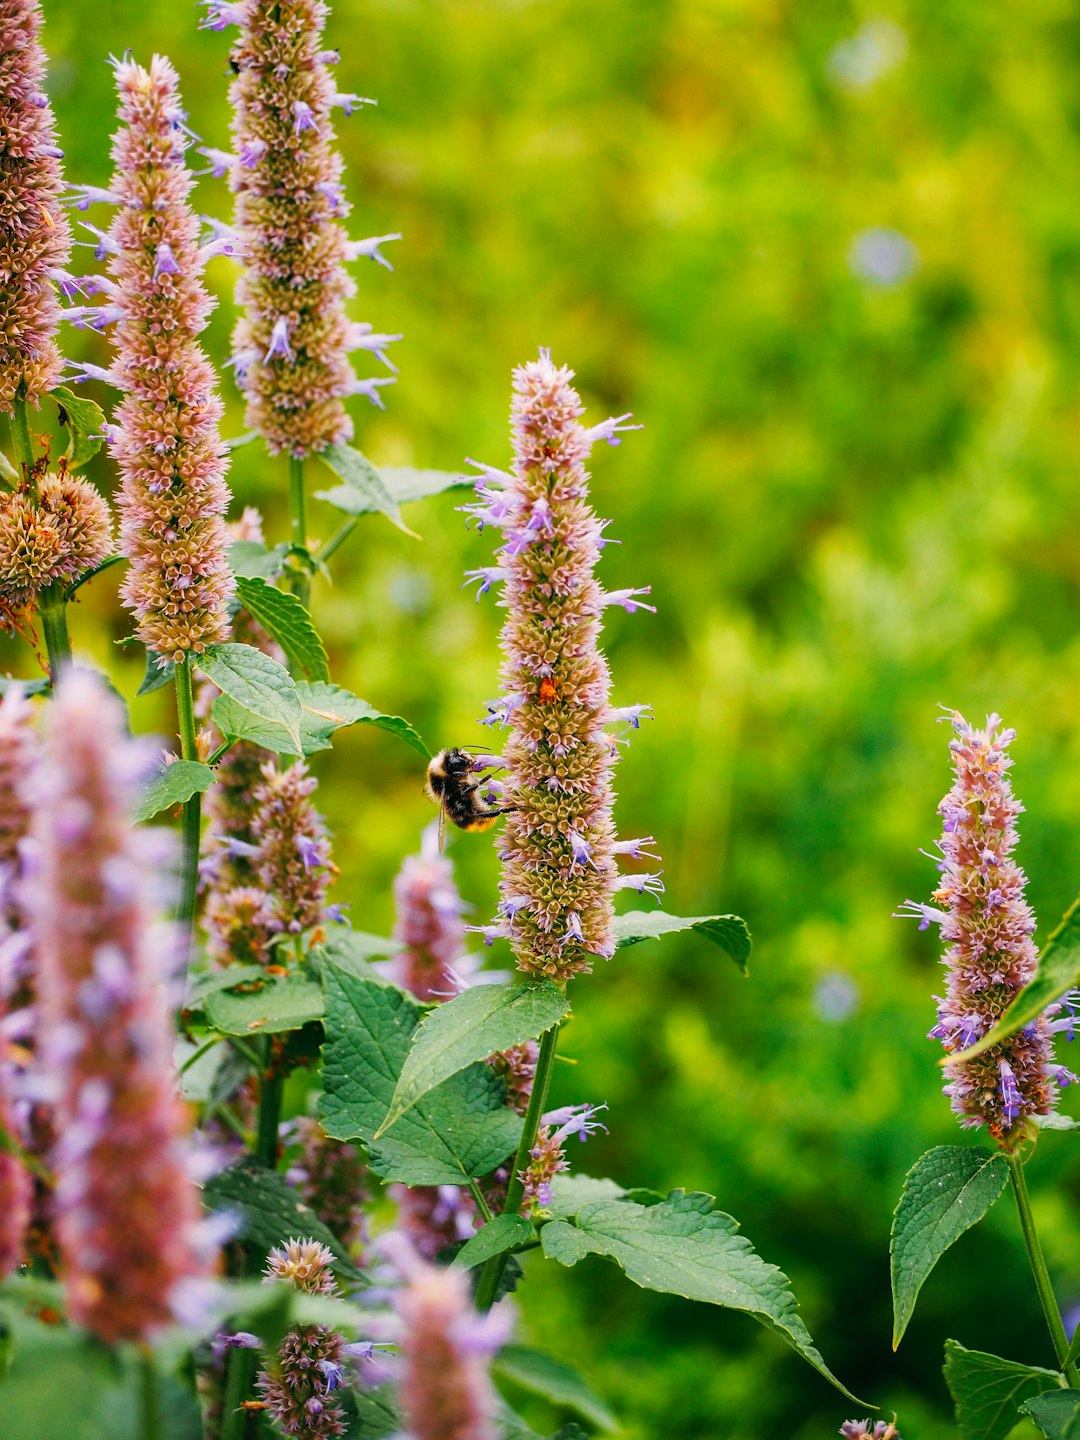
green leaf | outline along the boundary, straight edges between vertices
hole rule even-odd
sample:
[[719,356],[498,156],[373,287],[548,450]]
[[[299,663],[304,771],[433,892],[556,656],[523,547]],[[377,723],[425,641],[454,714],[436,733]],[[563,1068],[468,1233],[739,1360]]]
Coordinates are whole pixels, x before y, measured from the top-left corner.
[[3,1433],[12,1437],[31,1437],[35,1440],[98,1440],[107,1435],[110,1440],[136,1440],[137,1428],[112,1423],[116,1388],[123,1378],[121,1357],[83,1332],[64,1325],[45,1325],[21,1313],[15,1305],[0,1304],[0,1321],[14,1336],[12,1362],[0,1388],[0,1412],[3,1416]]
[[1070,1389],[1066,1390],[1058,1388],[1041,1393],[1026,1401],[1020,1408],[1021,1413],[1030,1415],[1044,1435],[1050,1440],[1077,1440],[1080,1435],[1080,1392]]
[[404,1418],[397,1403],[395,1386],[391,1384],[385,1384],[374,1389],[353,1391],[352,1398],[355,1409],[355,1435],[358,1440],[388,1440],[388,1437],[399,1435],[404,1430]]
[[355,977],[372,980],[378,983],[387,983],[370,964],[370,960],[386,958],[399,952],[402,942],[353,930],[346,926],[330,928],[323,943],[314,947],[309,958],[319,970],[326,964],[334,964]]
[[925,1153],[908,1172],[894,1217],[890,1249],[894,1317],[893,1346],[896,1350],[911,1318],[919,1291],[942,1254],[989,1211],[1008,1182],[1008,1167],[1002,1153],[954,1146],[937,1146]]
[[571,1009],[565,995],[548,980],[520,984],[476,985],[429,1011],[417,1028],[386,1117],[375,1139],[390,1127],[428,1092],[468,1065],[540,1036],[564,1019]]
[[995,1025],[978,1041],[966,1050],[948,1055],[940,1064],[965,1061],[1004,1041],[1042,1013],[1044,1009],[1080,982],[1080,897],[1066,913],[1058,927],[1048,939],[1040,955],[1036,973],[1030,982],[1015,998]]
[[345,1248],[309,1206],[302,1202],[281,1174],[267,1169],[249,1157],[234,1164],[207,1181],[204,1187],[204,1199],[211,1210],[231,1212],[239,1219],[243,1236],[265,1254],[276,1245],[281,1245],[291,1238],[310,1238],[328,1247],[336,1258],[335,1269],[354,1280],[358,1273]]
[[1037,1115],[1030,1117],[1036,1126],[1042,1130],[1067,1131],[1080,1129],[1080,1120],[1055,1112],[1045,1115]]
[[454,1257],[453,1265],[460,1268],[472,1268],[519,1245],[526,1244],[536,1239],[535,1227],[524,1217],[517,1214],[502,1214],[484,1224],[480,1230],[467,1241]]
[[388,492],[399,505],[426,498],[451,489],[465,488],[472,489],[475,482],[474,478],[457,472],[448,472],[432,469],[417,469],[409,467],[392,467],[380,466],[378,472]]
[[40,694],[47,694],[51,688],[51,681],[45,678],[23,679],[17,677],[3,676],[0,680],[0,697],[14,690],[18,690],[27,697]]
[[291,753],[299,754],[301,750],[299,731],[301,716],[301,708],[294,681],[282,665],[252,646],[234,643],[225,643],[208,648],[198,659],[198,667],[223,693],[250,714],[283,731],[293,747]]
[[184,803],[197,793],[205,793],[214,782],[214,773],[210,767],[201,762],[179,759],[166,765],[140,787],[133,817],[136,822],[143,822],[163,811]]
[[1018,1422],[1018,1406],[1044,1391],[1060,1384],[1060,1377],[1056,1372],[1012,1362],[991,1354],[967,1349],[954,1340],[945,1340],[944,1377],[953,1399],[960,1440],[1003,1440]]
[[606,1404],[577,1370],[568,1364],[533,1348],[521,1345],[507,1345],[500,1350],[492,1361],[492,1373],[530,1392],[544,1397],[556,1405],[568,1409],[602,1430],[615,1432],[619,1427],[617,1419]]
[[315,492],[316,497],[349,514],[356,515],[374,512],[385,514],[396,527],[415,538],[415,533],[404,524],[397,504],[377,470],[367,458],[358,451],[345,444],[327,446],[317,457],[345,483],[328,491]]
[[548,1209],[552,1216],[558,1218],[572,1218],[585,1206],[596,1202],[621,1199],[627,1194],[626,1190],[611,1179],[564,1173],[555,1177],[552,1184],[553,1200]]
[[301,729],[305,754],[328,747],[331,735],[341,728],[358,723],[369,724],[395,735],[427,759],[430,753],[426,744],[413,727],[402,717],[383,714],[342,687],[327,683],[301,683],[296,688],[302,706]]
[[750,931],[744,919],[733,915],[682,918],[669,915],[661,911],[647,912],[636,911],[616,916],[614,926],[617,949],[652,938],[688,930],[700,933],[722,949],[745,974],[751,947]]
[[229,547],[230,566],[236,578],[254,578],[273,579],[283,570],[286,559],[291,549],[290,545],[282,543],[270,548],[258,541],[235,541]]
[[136,692],[136,696],[140,697],[154,692],[172,683],[175,675],[175,666],[171,660],[164,665],[159,665],[157,656],[152,651],[147,651],[145,673]]
[[307,610],[295,595],[275,588],[262,578],[250,577],[236,577],[237,595],[245,608],[279,644],[289,660],[313,681],[324,682],[329,680],[328,657]]
[[255,714],[226,695],[218,695],[211,706],[211,718],[224,737],[230,741],[245,741],[278,754],[296,756],[303,752],[295,746],[291,733],[283,725]]
[[322,988],[317,982],[301,975],[290,975],[279,979],[271,979],[257,990],[239,991],[231,989],[220,990],[207,996],[205,1004],[206,1018],[210,1025],[223,1033],[243,1036],[255,1033],[280,1033],[300,1029],[303,1025],[322,1018],[324,1011]]
[[409,996],[391,985],[357,977],[334,964],[326,964],[323,973],[326,1004],[322,1114],[324,1128],[336,1139],[361,1141],[368,1149],[371,1168],[384,1179],[411,1185],[462,1184],[492,1171],[516,1148],[522,1128],[522,1119],[505,1105],[505,1088],[488,1066],[475,1063],[443,1083],[410,1110],[375,1145],[372,1140],[387,1112],[422,1009]]
[[79,469],[86,464],[101,447],[104,442],[105,415],[101,408],[91,399],[76,394],[67,387],[58,387],[51,392],[52,397],[58,404],[60,424],[68,428],[69,436],[65,456],[69,470]]
[[616,1262],[631,1280],[642,1287],[746,1312],[788,1343],[822,1375],[856,1403],[862,1403],[836,1379],[817,1350],[803,1322],[787,1276],[757,1255],[749,1241],[738,1234],[738,1221],[715,1208],[711,1195],[675,1191],[662,1203],[648,1207],[623,1199],[597,1201],[580,1208],[572,1223],[561,1219],[551,1220],[540,1232],[545,1255],[570,1267],[588,1255],[600,1255]]

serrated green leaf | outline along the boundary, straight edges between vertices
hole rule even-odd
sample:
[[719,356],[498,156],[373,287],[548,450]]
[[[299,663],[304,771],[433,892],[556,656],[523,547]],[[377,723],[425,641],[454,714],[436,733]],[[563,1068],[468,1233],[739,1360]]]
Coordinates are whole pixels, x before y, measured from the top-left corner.
[[949,1054],[940,1064],[952,1064],[970,1059],[1001,1043],[1040,1015],[1044,1009],[1080,982],[1080,897],[1066,913],[1058,927],[1050,936],[1040,955],[1036,972],[1032,980],[1015,998],[995,1025],[977,1042],[963,1051]]
[[614,1260],[632,1281],[644,1288],[743,1311],[782,1338],[825,1378],[856,1403],[863,1404],[829,1371],[801,1318],[787,1276],[759,1257],[748,1240],[738,1234],[739,1223],[730,1216],[715,1209],[713,1196],[676,1190],[661,1204],[645,1207],[624,1199],[601,1201],[583,1206],[571,1222],[557,1218],[543,1227],[541,1238],[545,1255],[569,1267],[591,1254]]
[[313,948],[311,957],[317,967],[330,963],[359,978],[370,979],[379,983],[388,983],[372,968],[370,961],[389,957],[401,951],[401,942],[353,930],[346,925],[329,930],[324,941]]
[[303,1025],[322,1018],[324,1010],[321,984],[302,975],[290,975],[282,978],[270,979],[256,990],[220,989],[205,998],[205,1012],[208,1023],[223,1033],[242,1036],[257,1033],[280,1033],[300,1029]]
[[164,665],[159,665],[157,656],[151,651],[146,652],[146,666],[143,678],[136,692],[136,697],[141,697],[154,692],[173,682],[175,674],[175,666],[171,660]]
[[1080,1391],[1059,1389],[1045,1391],[1028,1400],[1019,1407],[1021,1414],[1029,1414],[1048,1440],[1076,1440],[1080,1433]]
[[233,988],[239,984],[265,979],[265,971],[261,966],[253,964],[239,966],[234,964],[220,970],[204,971],[196,975],[192,976],[184,1003],[184,1010],[191,1012],[199,1010],[203,1007],[208,996],[222,990]]
[[357,1271],[345,1248],[311,1208],[302,1201],[281,1174],[263,1167],[249,1157],[236,1163],[208,1180],[204,1187],[204,1199],[211,1210],[232,1212],[240,1221],[243,1236],[265,1254],[274,1246],[284,1244],[291,1238],[310,1238],[328,1247],[335,1256],[335,1269],[352,1279],[357,1278]]
[[234,643],[225,643],[208,648],[198,659],[198,667],[222,692],[250,714],[284,730],[297,755],[301,750],[299,733],[301,709],[295,683],[286,668],[253,646]]
[[328,683],[301,683],[296,687],[302,707],[301,730],[305,755],[328,746],[332,735],[339,729],[357,723],[369,724],[395,735],[427,759],[430,753],[423,739],[404,718],[381,713],[342,687]]
[[200,762],[178,759],[160,769],[140,787],[133,817],[135,822],[143,822],[163,811],[182,804],[196,794],[206,792],[213,783],[214,775],[210,767]]
[[355,515],[374,512],[385,514],[396,527],[415,538],[415,533],[404,524],[397,504],[374,465],[358,451],[344,444],[330,446],[320,452],[318,458],[345,483],[330,490],[316,492],[316,497],[349,514]]
[[1060,1384],[1060,1377],[1056,1372],[1012,1362],[991,1354],[967,1349],[954,1340],[945,1340],[944,1377],[953,1399],[960,1440],[1004,1440],[1017,1423],[1019,1406],[1044,1391]]
[[603,1201],[611,1201],[623,1198],[627,1192],[616,1182],[610,1179],[578,1174],[564,1173],[556,1176],[552,1184],[552,1204],[546,1208],[554,1218],[572,1218],[586,1205]]
[[91,399],[76,394],[67,387],[59,387],[50,392],[60,411],[60,425],[68,429],[68,442],[65,452],[68,468],[74,471],[86,464],[101,447],[104,442],[105,415],[101,408]]
[[895,1351],[912,1316],[919,1291],[942,1254],[989,1211],[1008,1182],[1008,1167],[1002,1153],[954,1146],[937,1146],[925,1153],[907,1173],[893,1222],[890,1250],[894,1318],[893,1347]]
[[519,1214],[503,1214],[489,1221],[467,1241],[454,1257],[452,1264],[459,1268],[472,1268],[519,1245],[526,1244],[537,1237],[532,1223]]
[[295,595],[275,588],[262,578],[239,576],[236,580],[237,595],[243,605],[281,647],[294,666],[302,670],[310,681],[329,682],[329,665],[325,649],[306,608]]
[[227,695],[218,695],[211,706],[211,718],[218,729],[228,741],[242,740],[281,755],[296,756],[303,752],[294,745],[293,737],[285,726],[253,713]]
[[291,548],[289,544],[282,543],[270,548],[260,541],[234,541],[229,547],[230,567],[236,577],[272,579],[281,573]]
[[558,1406],[568,1409],[602,1430],[615,1432],[619,1427],[617,1418],[580,1373],[567,1363],[531,1347],[516,1344],[504,1346],[492,1361],[492,1373],[546,1399]]
[[417,1028],[388,1111],[376,1139],[432,1089],[468,1065],[540,1036],[567,1017],[570,1007],[565,995],[548,980],[522,984],[476,985],[430,1011]]
[[521,1118],[505,1105],[505,1089],[488,1065],[472,1064],[428,1094],[393,1126],[376,1145],[372,1140],[386,1115],[422,1009],[412,999],[392,985],[357,977],[332,963],[322,967],[326,1005],[322,1112],[324,1129],[335,1138],[362,1142],[368,1149],[371,1168],[384,1179],[411,1185],[462,1184],[490,1172],[516,1149],[522,1126]]
[[378,472],[391,496],[399,505],[426,498],[453,489],[465,488],[472,489],[475,483],[474,478],[457,472],[449,472],[438,470],[380,466]]
[[661,911],[647,912],[635,911],[616,916],[614,926],[617,949],[652,938],[688,930],[699,933],[723,949],[745,975],[751,947],[751,936],[746,922],[741,917],[730,915],[677,918]]

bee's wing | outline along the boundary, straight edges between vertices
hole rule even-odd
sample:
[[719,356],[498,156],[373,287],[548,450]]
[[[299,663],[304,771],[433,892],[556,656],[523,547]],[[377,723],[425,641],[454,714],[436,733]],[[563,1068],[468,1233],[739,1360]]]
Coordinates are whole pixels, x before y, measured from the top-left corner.
[[440,804],[438,836],[438,846],[440,854],[445,852],[446,833],[447,821],[447,812],[445,803]]

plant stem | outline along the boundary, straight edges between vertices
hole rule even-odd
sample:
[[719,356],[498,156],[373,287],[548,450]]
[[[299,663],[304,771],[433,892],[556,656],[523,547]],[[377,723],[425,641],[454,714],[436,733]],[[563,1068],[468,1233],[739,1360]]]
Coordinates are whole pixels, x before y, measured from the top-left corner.
[[1070,1347],[1036,1230],[1022,1160],[1014,1154],[1007,1156],[1013,1191],[1029,1261],[1042,1308],[1054,1346],[1059,1366],[1071,1388],[1080,1388],[1080,1375],[1074,1362],[1065,1363]]
[[357,527],[358,522],[357,517],[353,517],[343,523],[333,535],[318,549],[318,559],[322,562],[327,561],[350,536]]
[[[307,531],[303,460],[290,457],[289,466],[289,485],[292,543],[307,551]],[[290,571],[290,587],[293,593],[307,608],[310,597],[310,575],[306,569]]]
[[272,1170],[276,1166],[284,1077],[271,1068],[273,1055],[273,1042],[271,1037],[266,1037],[263,1059],[263,1072],[260,1078],[260,1087],[255,1146],[255,1157],[258,1162]]
[[475,1180],[469,1180],[469,1187],[475,1203],[484,1223],[488,1223],[492,1218],[492,1213],[478,1184]]
[[244,1440],[248,1432],[248,1413],[239,1407],[250,1397],[256,1356],[253,1351],[243,1348],[232,1348],[228,1354],[221,1434],[221,1440]]
[[17,464],[24,468],[24,474],[28,473],[29,469],[33,462],[33,449],[29,426],[28,409],[26,401],[18,398],[14,403],[14,407],[10,420],[13,450]]
[[139,1432],[140,1440],[160,1440],[162,1419],[158,1376],[153,1351],[147,1347],[142,1349],[140,1360],[140,1392],[139,1396],[140,1426]]
[[[196,792],[183,806],[181,887],[177,910],[177,921],[182,930],[184,954],[191,956],[197,900],[198,867],[201,827],[201,793]],[[190,655],[175,666],[175,683],[181,755],[184,760],[197,759],[193,690]]]
[[[518,1214],[524,1194],[524,1185],[520,1177],[527,1166],[545,1108],[560,1028],[556,1025],[542,1035],[533,1086],[502,1214]],[[489,1310],[494,1301],[506,1262],[506,1254],[490,1258],[482,1270],[475,1297],[476,1308],[482,1312]]]
[[71,662],[72,652],[66,617],[66,599],[64,587],[61,583],[54,583],[40,592],[38,599],[38,610],[41,621],[52,681],[56,681],[62,668]]

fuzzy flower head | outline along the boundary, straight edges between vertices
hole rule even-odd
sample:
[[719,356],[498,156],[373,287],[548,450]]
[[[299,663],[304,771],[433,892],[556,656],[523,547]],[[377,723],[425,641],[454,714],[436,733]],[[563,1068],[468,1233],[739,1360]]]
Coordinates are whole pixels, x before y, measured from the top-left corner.
[[868,1419],[846,1421],[841,1425],[839,1433],[844,1440],[902,1440],[895,1419],[889,1423],[883,1420],[872,1422]]
[[[991,715],[984,730],[975,729],[959,714],[952,711],[954,785],[937,809],[943,820],[941,881],[929,905],[908,900],[904,912],[920,919],[920,929],[937,923],[945,943],[946,993],[939,1001],[937,1022],[931,1033],[950,1052],[967,1049],[991,1029],[1036,969],[1035,917],[1025,898],[1026,875],[1012,857],[1018,838],[1015,821],[1023,808],[1015,798],[1007,773],[1013,763],[1007,751],[1016,732],[1001,728],[1000,716]],[[1070,1023],[1053,1020],[1061,1007],[1053,1007],[1013,1037],[973,1058],[948,1065],[945,1091],[963,1126],[986,1126],[999,1144],[1011,1145],[1029,1117],[1050,1114],[1056,1103],[1057,1086],[1076,1078],[1053,1062],[1052,1033]]]
[[162,857],[153,833],[131,829],[130,814],[144,757],[126,734],[122,707],[91,673],[70,668],[61,678],[48,717],[42,755],[28,792],[32,807],[32,871],[26,883],[26,905],[35,936],[38,969],[42,1073],[56,1099],[57,1142],[53,1151],[56,1224],[71,1317],[104,1341],[146,1340],[173,1318],[173,1303],[205,1277],[210,1257],[199,1231],[200,1200],[188,1167],[183,1111],[173,1089],[171,1025],[165,1007],[165,964],[175,947],[151,926],[155,898],[150,887]]
[[433,1261],[447,1248],[471,1237],[476,1231],[477,1213],[474,1200],[467,1189],[457,1186],[416,1186],[392,1185],[389,1193],[397,1204],[397,1226],[421,1256]]
[[[343,1383],[347,1350],[342,1336],[322,1326],[300,1326],[285,1335],[272,1368],[260,1374],[257,1382],[268,1411],[284,1434],[306,1440],[316,1440],[345,1434],[344,1411],[333,1394]],[[331,1296],[337,1295],[337,1286],[331,1270],[333,1255],[327,1248],[312,1240],[290,1239],[285,1246],[271,1249],[264,1274],[267,1280],[285,1280],[303,1292]]]
[[237,291],[244,312],[234,334],[234,367],[247,397],[247,423],[264,437],[270,450],[300,458],[351,438],[352,426],[343,401],[357,393],[382,407],[379,389],[392,378],[359,379],[348,360],[351,350],[371,352],[392,370],[383,347],[400,336],[374,335],[370,326],[350,323],[344,306],[356,289],[345,263],[364,254],[381,261],[378,240],[350,242],[339,218],[347,213],[333,121],[335,108],[347,116],[366,100],[337,90],[329,68],[337,57],[324,48],[323,32],[329,8],[320,0],[238,0],[230,5],[211,5],[212,16],[241,29],[232,53],[235,157],[210,154],[211,163],[229,169],[236,198],[235,228],[238,252],[246,267]]
[[598,645],[603,610],[613,602],[636,610],[639,591],[605,593],[594,573],[601,552],[603,526],[589,506],[586,461],[598,438],[615,444],[628,416],[587,429],[578,422],[583,409],[569,369],[555,366],[545,350],[538,359],[514,371],[512,473],[501,475],[485,466],[479,492],[483,520],[503,532],[497,566],[482,573],[483,588],[501,582],[507,617],[502,632],[504,698],[490,708],[510,729],[503,751],[508,774],[501,803],[509,808],[499,846],[502,859],[500,918],[490,933],[508,936],[521,970],[562,981],[590,969],[594,957],[614,954],[613,895],[628,884],[657,891],[657,876],[619,877],[613,817],[612,768],[617,757],[615,739],[603,728],[621,715],[611,707],[609,670]]
[[61,363],[55,337],[60,312],[54,284],[67,267],[71,244],[70,227],[58,201],[63,183],[53,115],[44,90],[45,55],[39,40],[41,13],[37,0],[0,0],[0,165],[4,178],[0,207],[0,411],[10,415],[20,396],[35,404],[59,383]]
[[488,1375],[489,1359],[508,1337],[509,1316],[503,1309],[479,1316],[473,1308],[466,1275],[448,1267],[436,1267],[418,1257],[403,1235],[393,1234],[383,1237],[382,1247],[405,1278],[405,1285],[397,1294],[394,1302],[406,1328],[402,1341],[404,1368],[400,1392],[411,1440],[496,1440],[496,1397]]
[[272,760],[261,767],[262,783],[254,793],[255,807],[250,828],[256,851],[253,862],[257,878],[268,899],[272,932],[297,935],[322,923],[326,912],[326,895],[336,871],[330,857],[330,844],[324,822],[309,798],[318,785],[301,760],[281,771]]
[[234,587],[227,560],[224,518],[228,502],[225,455],[218,429],[222,411],[212,367],[197,340],[213,306],[201,278],[205,258],[198,245],[199,225],[187,202],[193,179],[185,164],[186,131],[175,71],[167,59],[155,55],[148,70],[126,59],[115,66],[122,124],[113,141],[114,174],[110,195],[119,208],[107,235],[88,225],[109,260],[108,303],[97,312],[101,325],[116,320],[114,363],[103,376],[123,391],[109,445],[120,471],[121,548],[131,561],[122,589],[123,602],[135,613],[139,639],[161,658],[179,661],[227,638],[227,605]]
[[459,991],[470,967],[464,948],[463,903],[456,884],[452,862],[439,852],[436,827],[428,827],[423,836],[420,854],[406,858],[394,882],[395,918],[393,936],[403,947],[386,968],[391,979],[423,1002],[447,1000]]
[[33,766],[37,749],[32,706],[19,687],[12,687],[0,700],[0,914],[9,914],[13,900],[11,885],[18,863],[20,845],[29,827],[29,807],[21,789]]
[[56,582],[71,583],[101,563],[109,555],[112,544],[112,524],[107,502],[89,481],[61,469],[57,474],[47,474],[35,485],[25,484],[13,493],[0,493],[0,601],[17,610],[33,603],[41,590]]

